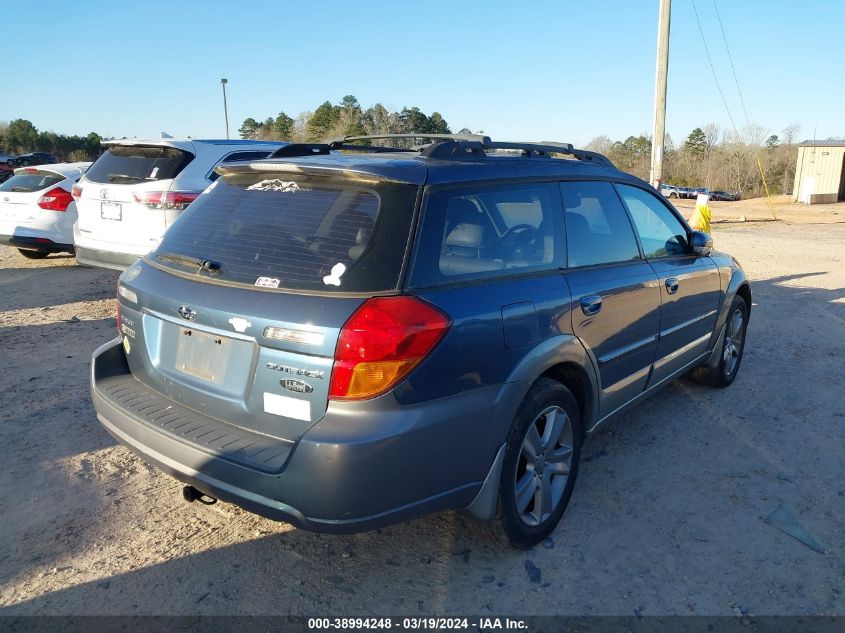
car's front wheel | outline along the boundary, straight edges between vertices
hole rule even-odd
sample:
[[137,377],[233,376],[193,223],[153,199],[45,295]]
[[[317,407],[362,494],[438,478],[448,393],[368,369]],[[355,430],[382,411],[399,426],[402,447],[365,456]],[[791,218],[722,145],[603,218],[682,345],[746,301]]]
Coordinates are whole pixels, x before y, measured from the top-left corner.
[[740,296],[736,296],[731,305],[720,352],[719,361],[716,365],[706,365],[692,370],[691,377],[698,382],[714,387],[723,388],[729,386],[735,379],[739,370],[744,350],[749,311],[745,299]]
[[45,251],[33,250],[22,249],[18,249],[19,253],[25,257],[29,259],[42,259],[48,257],[49,253]]
[[558,381],[542,377],[533,385],[519,407],[507,440],[500,483],[499,498],[498,526],[513,546],[524,548],[531,547],[546,538],[558,524],[570,500],[577,474],[581,448],[582,434],[581,418],[577,403],[569,390]]

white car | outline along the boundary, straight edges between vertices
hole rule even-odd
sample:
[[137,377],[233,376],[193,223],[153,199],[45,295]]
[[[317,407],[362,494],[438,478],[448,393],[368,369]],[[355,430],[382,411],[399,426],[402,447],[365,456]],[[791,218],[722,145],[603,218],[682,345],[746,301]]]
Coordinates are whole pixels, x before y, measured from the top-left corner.
[[73,235],[78,264],[122,270],[157,246],[166,230],[188,205],[202,193],[218,176],[213,170],[217,163],[264,158],[287,143],[243,140],[210,140],[161,138],[157,139],[128,139],[103,142],[109,148],[95,162],[73,190],[79,216]]
[[34,259],[45,258],[49,253],[66,252],[73,253],[73,228],[77,215],[76,205],[71,194],[72,188],[91,164],[86,162],[43,165],[15,169],[13,176],[0,185],[0,243],[15,247],[26,257]]

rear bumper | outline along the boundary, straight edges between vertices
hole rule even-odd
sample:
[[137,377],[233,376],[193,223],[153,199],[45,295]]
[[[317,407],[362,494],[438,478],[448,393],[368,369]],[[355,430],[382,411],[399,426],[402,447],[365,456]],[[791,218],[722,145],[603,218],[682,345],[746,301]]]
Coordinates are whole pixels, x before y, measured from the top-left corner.
[[144,255],[131,254],[85,247],[77,244],[75,248],[78,263],[85,266],[123,271]]
[[43,237],[4,234],[0,233],[0,244],[26,250],[34,250],[51,253],[67,252],[74,253],[74,244],[56,242],[49,238]]
[[[219,499],[239,505],[251,512],[313,531],[343,533],[366,530],[447,508],[463,508],[473,503],[491,467],[508,427],[511,395],[521,393],[522,385],[478,390],[413,407],[402,407],[391,394],[365,403],[332,403],[325,417],[288,449],[282,468],[270,473],[207,449],[195,442],[174,437],[115,401],[104,388],[109,379],[130,372],[119,338],[96,350],[92,362],[92,395],[98,418],[108,432],[126,446],[173,477]],[[162,397],[151,390],[151,397]]]

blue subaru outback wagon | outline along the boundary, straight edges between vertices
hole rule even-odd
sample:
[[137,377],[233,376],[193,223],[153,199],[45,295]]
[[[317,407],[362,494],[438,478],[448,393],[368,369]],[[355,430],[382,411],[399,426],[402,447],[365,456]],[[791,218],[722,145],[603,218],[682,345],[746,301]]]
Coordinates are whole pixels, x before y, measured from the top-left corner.
[[751,307],[750,285],[736,259],[713,250],[709,236],[694,231],[650,185],[618,170],[603,156],[564,144],[504,143],[473,135],[344,138],[327,144],[285,146],[267,159],[217,166],[220,178],[171,226],[158,247],[124,272],[118,286],[118,337],[95,351],[91,369],[92,393],[99,420],[116,439],[185,484],[186,499],[209,496],[312,531],[341,532],[364,530],[442,509],[461,508],[479,519],[494,522],[514,546],[532,546],[554,530],[572,496],[584,435],[683,373],[715,387],[731,385],[739,369]]

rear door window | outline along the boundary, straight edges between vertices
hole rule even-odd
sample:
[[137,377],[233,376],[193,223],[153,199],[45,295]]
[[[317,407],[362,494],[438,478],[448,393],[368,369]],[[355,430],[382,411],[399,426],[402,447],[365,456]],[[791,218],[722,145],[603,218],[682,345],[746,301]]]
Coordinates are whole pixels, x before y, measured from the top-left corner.
[[642,189],[628,185],[617,184],[618,191],[629,211],[640,238],[646,258],[650,259],[671,256],[682,255],[688,253],[688,242],[686,229],[681,222],[670,209],[665,206],[657,197]]
[[284,174],[280,175],[248,173],[230,175],[219,179],[184,212],[168,230],[151,259],[159,265],[194,274],[208,280],[279,289],[356,293],[389,291],[397,288],[408,244],[418,188],[412,185],[376,183],[361,184],[351,180]]
[[568,267],[576,267],[632,261],[641,258],[638,244],[628,216],[611,183],[602,181],[561,182],[564,206],[567,241]]
[[130,184],[171,179],[177,176],[194,157],[192,153],[173,147],[133,145],[114,145],[92,164],[86,174],[87,181],[108,184]]
[[34,192],[44,190],[65,180],[65,177],[52,172],[40,171],[17,174],[0,184],[0,191],[9,192]]
[[560,196],[555,183],[524,183],[520,184],[473,185],[432,191],[426,198],[422,229],[416,252],[411,283],[418,286],[552,269],[563,264]]

